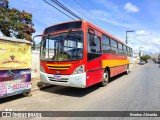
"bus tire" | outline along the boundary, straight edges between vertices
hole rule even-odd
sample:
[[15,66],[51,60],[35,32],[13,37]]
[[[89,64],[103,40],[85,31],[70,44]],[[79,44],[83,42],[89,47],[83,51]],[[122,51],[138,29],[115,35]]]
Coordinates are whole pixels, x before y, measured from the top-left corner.
[[103,74],[103,78],[100,84],[102,87],[106,86],[108,84],[109,78],[109,73],[106,69]]
[[129,71],[129,66],[128,64],[125,72],[126,75],[128,75]]

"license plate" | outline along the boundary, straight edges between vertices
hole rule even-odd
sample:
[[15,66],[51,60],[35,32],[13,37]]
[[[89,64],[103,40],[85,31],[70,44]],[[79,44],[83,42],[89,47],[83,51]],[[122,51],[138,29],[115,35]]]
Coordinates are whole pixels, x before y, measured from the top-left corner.
[[58,75],[54,75],[54,79],[59,80],[61,79],[61,76]]

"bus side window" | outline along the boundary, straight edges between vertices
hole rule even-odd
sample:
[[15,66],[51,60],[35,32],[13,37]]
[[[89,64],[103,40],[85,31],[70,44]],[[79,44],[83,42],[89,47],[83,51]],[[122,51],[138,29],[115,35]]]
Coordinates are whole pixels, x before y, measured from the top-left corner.
[[129,56],[129,47],[127,47],[126,51],[127,49],[127,56]]
[[90,38],[90,52],[93,53],[100,53],[101,52],[100,47],[100,38],[98,36],[94,36],[94,40],[91,40]]
[[101,48],[100,41],[100,37],[96,36],[95,35],[94,41],[96,44],[96,51],[97,53],[101,53]]
[[111,53],[114,54],[118,54],[118,46],[116,41],[112,39],[111,40]]
[[102,35],[102,45],[103,53],[110,53],[110,38],[105,35]]
[[133,57],[133,53],[132,48],[130,48],[131,50],[131,57]]
[[118,42],[118,53],[119,55],[123,55],[123,45],[122,44]]
[[129,57],[131,57],[131,48],[129,48]]
[[127,49],[126,51],[127,47],[128,46],[123,45],[123,48],[124,56],[127,56]]
[[101,56],[101,50],[100,37],[97,36],[93,34],[89,33],[88,34],[88,41],[87,39],[88,43],[88,46],[87,44],[88,48],[88,52],[87,50],[88,54],[88,60],[91,60]]

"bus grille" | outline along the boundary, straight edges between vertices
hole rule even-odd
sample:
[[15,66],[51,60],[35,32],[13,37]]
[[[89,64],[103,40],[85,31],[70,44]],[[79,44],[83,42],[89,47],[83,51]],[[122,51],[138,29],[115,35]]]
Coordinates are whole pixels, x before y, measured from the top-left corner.
[[47,64],[48,69],[53,70],[68,70],[70,68],[71,64]]
[[68,82],[68,78],[62,78],[58,80],[52,77],[48,77],[48,78],[50,81],[59,82]]

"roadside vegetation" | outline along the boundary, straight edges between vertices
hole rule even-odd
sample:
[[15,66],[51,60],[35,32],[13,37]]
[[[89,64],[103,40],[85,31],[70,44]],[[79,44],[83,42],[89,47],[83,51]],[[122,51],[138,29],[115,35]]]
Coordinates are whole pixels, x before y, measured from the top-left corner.
[[32,33],[35,33],[35,29],[33,27],[34,25],[32,21],[32,14],[28,13],[25,11],[20,11],[15,8],[9,8],[9,1],[7,0],[0,0],[0,32],[5,36],[9,37],[13,37],[21,39],[31,40]]
[[147,63],[150,58],[151,60],[151,56],[147,55],[143,55],[145,56],[142,56],[139,58]]

